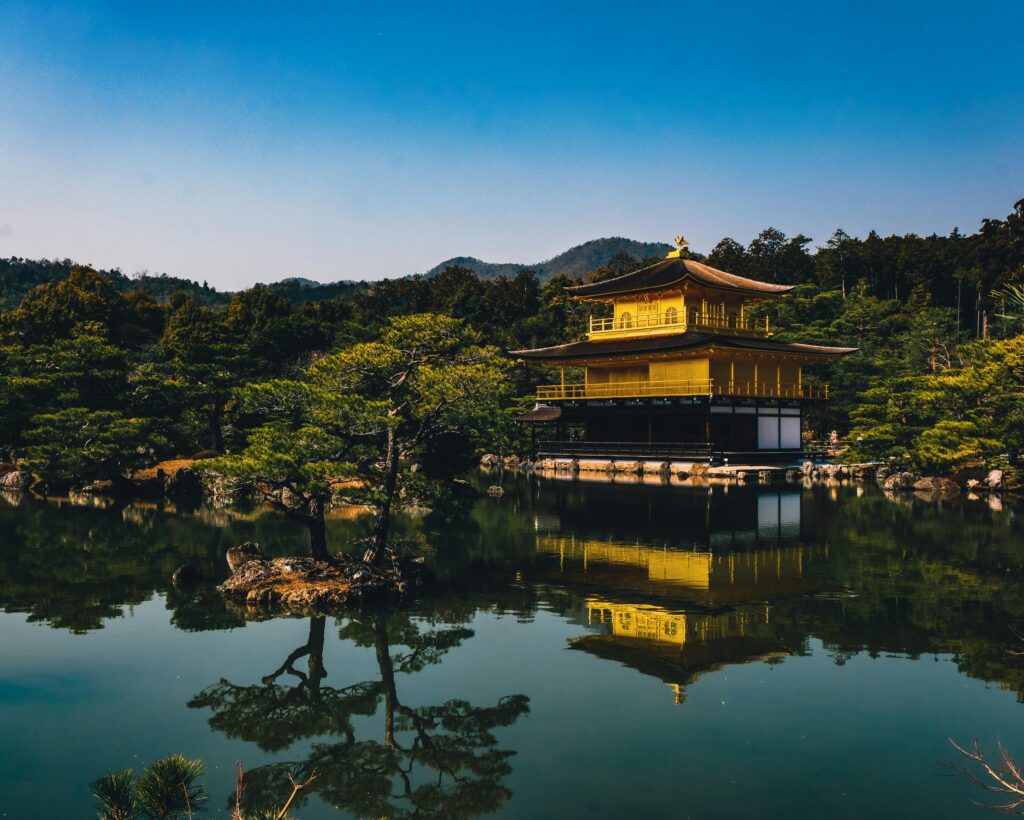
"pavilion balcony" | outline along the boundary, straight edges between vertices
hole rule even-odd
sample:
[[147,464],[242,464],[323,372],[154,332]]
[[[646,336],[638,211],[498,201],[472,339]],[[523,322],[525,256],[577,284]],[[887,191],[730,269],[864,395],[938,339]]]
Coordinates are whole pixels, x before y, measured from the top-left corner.
[[537,387],[536,401],[543,401],[628,398],[702,396],[724,396],[813,400],[829,398],[829,385],[821,385],[769,382],[718,381],[710,379],[694,379],[696,380],[642,381],[606,383],[541,385]]
[[590,318],[589,339],[644,334],[651,332],[662,333],[680,333],[689,331],[719,333],[744,336],[765,337],[770,336],[768,317],[752,318],[734,314],[724,315],[709,312],[705,313],[691,312],[688,317],[672,309],[662,313],[639,316],[621,316],[617,321],[614,317]]

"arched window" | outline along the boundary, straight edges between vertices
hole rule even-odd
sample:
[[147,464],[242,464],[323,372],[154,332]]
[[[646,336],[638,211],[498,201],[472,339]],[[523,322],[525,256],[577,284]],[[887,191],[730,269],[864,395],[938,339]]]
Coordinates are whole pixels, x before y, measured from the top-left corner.
[[631,312],[623,312],[620,317],[620,328],[633,328],[633,318]]
[[665,311],[664,318],[664,323],[670,325],[678,323],[678,312],[676,308],[670,308]]

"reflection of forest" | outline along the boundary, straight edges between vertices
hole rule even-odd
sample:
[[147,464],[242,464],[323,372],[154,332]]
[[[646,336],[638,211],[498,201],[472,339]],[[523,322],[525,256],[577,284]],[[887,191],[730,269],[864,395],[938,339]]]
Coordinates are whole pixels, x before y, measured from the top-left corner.
[[[703,487],[587,485],[505,476],[502,499],[482,498],[469,517],[423,522],[443,584],[457,585],[476,608],[500,608],[502,598],[520,596],[512,606],[528,618],[536,603],[530,581],[539,581],[547,604],[586,624],[590,615],[587,599],[622,606],[658,607],[667,613],[725,619],[749,606],[769,606],[769,619],[757,639],[775,637],[768,647],[751,644],[749,632],[732,658],[756,657],[763,651],[803,652],[809,638],[819,638],[838,663],[857,652],[907,654],[952,653],[963,672],[1024,693],[1024,664],[1012,652],[1021,646],[1013,631],[1024,631],[1024,520],[1010,504],[1002,513],[966,501],[950,506],[910,499],[894,505],[873,488]],[[76,633],[96,629],[131,606],[161,595],[177,629],[200,630],[236,627],[241,619],[226,610],[212,586],[224,576],[223,550],[244,540],[260,541],[278,555],[305,549],[305,533],[279,516],[256,511],[187,510],[148,502],[100,508],[0,496],[0,608]],[[175,567],[187,561],[197,566],[205,579],[195,590],[177,591],[169,581]],[[330,521],[334,543],[342,544],[359,534],[357,522]],[[709,659],[730,641],[724,634],[706,640]],[[700,667],[695,659],[686,673],[657,674],[680,681]],[[587,633],[600,636],[609,624],[598,619]],[[690,637],[688,652],[695,653],[701,642]],[[555,597],[551,583],[564,590]]]
[[[1021,646],[1014,633],[1024,624],[1024,559],[1019,517],[998,515],[980,505],[951,508],[917,502],[895,506],[872,488],[781,490],[764,487],[690,490],[669,487],[631,496],[630,488],[575,486],[565,482],[555,492],[560,508],[537,498],[531,508],[536,556],[528,577],[568,590],[590,628],[573,646],[632,666],[678,686],[717,666],[805,652],[809,638],[819,638],[838,664],[856,653],[953,654],[961,671],[1024,694],[1024,665],[1015,653]],[[624,492],[624,505],[612,505],[607,491]]]
[[[319,738],[300,759],[277,761],[251,770],[245,777],[245,808],[249,811],[267,811],[289,792],[289,773],[303,780],[317,773],[310,790],[332,805],[349,810],[357,816],[447,818],[471,817],[496,811],[512,794],[502,781],[511,771],[512,750],[500,748],[494,731],[511,724],[528,711],[528,699],[521,695],[506,696],[491,706],[477,706],[458,698],[427,706],[408,706],[400,698],[399,676],[413,674],[441,661],[446,653],[474,635],[460,624],[428,629],[422,621],[403,614],[368,613],[343,623],[340,638],[374,650],[380,679],[357,682],[343,687],[325,686],[325,618],[311,617],[307,642],[290,653],[280,667],[257,684],[236,685],[224,679],[199,693],[189,706],[211,710],[210,726],[230,736],[253,742],[266,751],[281,751],[307,738]],[[375,717],[377,726],[368,735],[360,718]],[[292,679],[292,686],[277,683],[285,675]],[[305,657],[305,670],[295,667]]]

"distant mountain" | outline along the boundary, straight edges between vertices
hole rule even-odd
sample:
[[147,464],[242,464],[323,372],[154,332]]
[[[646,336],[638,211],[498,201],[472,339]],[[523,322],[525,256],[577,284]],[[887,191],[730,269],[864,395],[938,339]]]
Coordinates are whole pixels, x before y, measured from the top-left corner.
[[[479,277],[488,279],[503,275],[511,277],[524,268],[533,269],[543,281],[560,274],[572,276],[582,275],[608,264],[617,255],[626,254],[639,261],[653,257],[662,258],[671,246],[661,243],[646,243],[619,237],[593,240],[572,248],[546,261],[535,263],[490,263],[471,257],[455,257],[439,264],[424,275],[432,276],[455,264],[475,271]],[[66,278],[75,263],[70,260],[33,260],[11,257],[0,259],[0,309],[14,309],[27,292],[37,285]],[[231,292],[218,290],[206,284],[164,274],[142,273],[129,277],[116,269],[104,271],[120,290],[138,289],[160,302],[166,301],[174,292],[187,292],[200,303],[209,306],[226,304]],[[301,277],[290,277],[265,286],[273,292],[294,303],[351,297],[372,287],[372,282],[346,280],[324,283]]]
[[533,269],[543,281],[560,274],[572,276],[582,275],[605,265],[618,254],[627,254],[639,260],[655,257],[662,258],[673,247],[667,244],[641,242],[621,237],[609,237],[590,241],[572,248],[545,261],[536,263],[491,263],[472,257],[455,257],[444,261],[427,272],[427,276],[435,275],[450,266],[461,266],[475,271],[482,278],[493,278],[501,275],[512,276],[524,268]]

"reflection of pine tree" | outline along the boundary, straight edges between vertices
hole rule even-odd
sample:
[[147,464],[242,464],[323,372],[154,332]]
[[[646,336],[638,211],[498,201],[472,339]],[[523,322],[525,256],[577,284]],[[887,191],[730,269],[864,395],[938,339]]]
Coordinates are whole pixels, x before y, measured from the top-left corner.
[[[375,650],[381,679],[338,688],[321,685],[327,674],[323,660],[325,619],[311,617],[308,642],[294,651],[261,685],[237,686],[225,680],[205,689],[188,704],[193,708],[211,708],[210,726],[230,736],[253,742],[265,751],[280,751],[305,738],[329,736],[337,740],[313,744],[305,760],[276,762],[252,770],[246,774],[245,801],[248,810],[268,808],[290,789],[289,773],[304,781],[315,769],[320,775],[310,789],[332,804],[363,816],[471,817],[495,811],[512,794],[501,782],[511,770],[509,759],[515,751],[498,748],[494,730],[511,724],[528,711],[528,699],[522,695],[505,696],[492,706],[479,707],[463,700],[449,700],[439,705],[412,707],[400,702],[396,675],[414,673],[440,661],[446,652],[474,634],[463,626],[424,630],[407,615],[373,613],[364,620],[349,621],[341,630],[341,637]],[[384,726],[381,739],[357,740],[353,717],[374,715],[381,707]],[[276,682],[286,673],[297,681],[290,687]],[[305,671],[295,667],[302,657],[307,658]],[[392,654],[392,644],[408,650]]]

